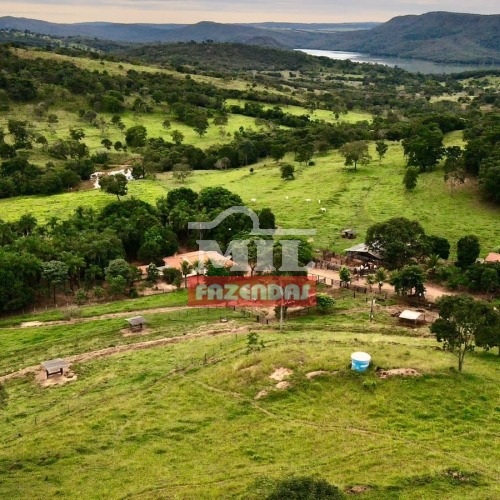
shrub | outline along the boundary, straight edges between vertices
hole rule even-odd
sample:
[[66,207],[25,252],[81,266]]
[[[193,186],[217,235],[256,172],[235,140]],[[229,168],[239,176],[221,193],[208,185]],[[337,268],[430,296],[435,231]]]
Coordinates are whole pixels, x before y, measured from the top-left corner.
[[258,334],[254,332],[250,332],[247,336],[247,354],[249,354],[255,351],[260,351],[260,349],[265,347],[264,341],[260,340],[259,341],[259,336]]
[[362,385],[365,390],[372,392],[376,389],[377,383],[375,380],[365,380]]
[[93,290],[93,295],[97,300],[101,300],[104,297],[105,293],[104,289],[100,286],[96,286]]
[[326,480],[309,477],[298,477],[283,480],[279,482],[272,493],[267,496],[267,500],[340,500],[345,497],[338,487],[331,485]]
[[163,269],[163,277],[167,284],[174,284],[174,286],[177,279],[181,280],[182,276],[181,272],[178,269],[174,268],[165,268],[167,269]]
[[77,291],[75,295],[75,302],[79,305],[83,305],[88,299],[88,297],[86,293],[83,289],[81,289]]

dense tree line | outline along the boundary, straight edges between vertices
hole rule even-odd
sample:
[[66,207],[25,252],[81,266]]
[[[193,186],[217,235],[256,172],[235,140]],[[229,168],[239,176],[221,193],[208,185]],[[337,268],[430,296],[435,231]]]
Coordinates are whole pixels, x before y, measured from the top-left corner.
[[[99,212],[89,208],[78,208],[69,219],[63,220],[53,217],[46,225],[40,225],[32,215],[25,215],[15,222],[9,223],[0,220],[0,311],[13,311],[32,305],[37,298],[45,293],[55,295],[58,290],[76,294],[80,289],[83,294],[97,287],[99,293],[105,279],[108,292],[113,284],[123,292],[110,295],[121,295],[130,287],[137,274],[126,262],[162,263],[162,259],[177,252],[180,244],[185,248],[198,249],[197,240],[202,236],[219,242],[223,252],[232,239],[248,234],[252,229],[252,222],[248,217],[240,214],[232,215],[216,228],[201,234],[188,231],[188,222],[211,220],[224,210],[244,204],[240,197],[223,188],[205,188],[199,193],[183,188],[170,191],[167,196],[158,200],[155,206],[133,198],[112,202]],[[259,214],[262,228],[274,228],[276,224],[271,209],[263,209]],[[112,268],[128,269],[127,273],[121,272],[122,279],[117,279],[117,273],[109,268],[112,262]],[[110,282],[110,275],[115,281]]]
[[406,269],[407,277],[414,288],[416,283],[423,287],[423,282],[414,281],[416,274],[415,269],[421,269],[422,277],[424,269],[429,279],[443,283],[451,288],[486,294],[493,297],[500,293],[500,263],[486,263],[478,261],[481,252],[479,240],[475,235],[465,235],[456,242],[457,259],[454,263],[448,261],[450,254],[451,245],[445,238],[426,234],[424,229],[418,221],[411,221],[402,217],[396,217],[383,222],[372,225],[368,230],[365,242],[371,249],[379,254],[387,267],[396,271],[394,282],[396,289],[404,291],[408,288],[400,273],[402,269]]

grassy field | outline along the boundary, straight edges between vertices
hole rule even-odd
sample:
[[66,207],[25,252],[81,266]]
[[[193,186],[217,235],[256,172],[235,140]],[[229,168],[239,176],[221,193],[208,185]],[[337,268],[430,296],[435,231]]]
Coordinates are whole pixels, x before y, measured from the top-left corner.
[[[427,326],[416,329],[403,328],[394,317],[396,298],[375,306],[375,320],[370,322],[368,296],[337,290],[333,313],[289,319],[280,333],[275,322],[264,326],[239,310],[186,309],[187,297],[185,291],[114,302],[48,310],[0,319],[0,378],[52,358],[82,356],[70,367],[78,377],[65,385],[43,388],[33,374],[6,380],[0,388],[0,499],[52,498],[203,499],[222,498],[265,499],[276,480],[292,475],[318,475],[347,492],[355,485],[363,492],[355,496],[367,500],[457,499],[490,500],[500,497],[500,449],[498,438],[500,420],[499,355],[479,349],[466,355],[464,374],[456,372],[456,356],[442,350]],[[399,215],[420,221],[428,234],[444,236],[454,245],[464,234],[477,234],[484,253],[500,248],[500,209],[480,201],[474,180],[453,191],[444,183],[442,169],[421,176],[415,192],[405,192],[402,182],[405,163],[400,143],[390,143],[386,158],[380,164],[371,144],[372,163],[352,171],[336,151],[314,157],[315,166],[296,166],[296,180],[282,181],[279,166],[269,160],[245,168],[222,171],[196,171],[184,186],[198,191],[208,186],[223,186],[241,196],[245,204],[255,209],[271,207],[280,227],[318,230],[311,242],[315,248],[341,250],[363,241],[369,225]],[[0,220],[12,221],[30,212],[42,223],[53,217],[67,218],[78,206],[90,206],[98,210],[116,198],[92,189],[46,197],[23,197],[0,200]],[[70,126],[84,128],[91,152],[101,149],[101,139],[123,140],[123,133],[113,126],[104,133],[77,120],[78,98],[53,107],[60,121],[51,130],[46,122],[35,121],[32,106],[16,106],[0,116],[0,129],[9,118],[27,119],[51,141],[67,137]],[[153,114],[124,113],[125,126],[144,124],[150,137],[169,136],[161,124],[166,117],[185,135],[185,142],[203,148],[228,140],[239,127],[256,128],[254,119],[231,114],[224,138],[213,124],[201,139],[189,128],[173,120],[167,107],[157,107]],[[151,67],[98,61],[16,49],[19,56],[67,59],[88,70],[124,74],[129,70],[165,72],[184,79],[186,75]],[[178,186],[170,174],[160,174],[157,179],[129,182],[129,195],[152,203]],[[372,354],[373,365],[364,375],[349,370],[350,353],[361,350]],[[250,82],[193,75],[195,79],[225,88],[244,90],[253,86]],[[144,336],[124,336],[127,317],[140,314],[148,320]],[[415,368],[420,377],[379,379],[374,368]],[[280,390],[270,376],[278,367],[291,370],[288,387]],[[371,115],[358,110],[339,117],[342,122],[372,121]],[[264,347],[249,352],[247,333],[256,332]],[[350,227],[360,232],[357,241],[340,239],[340,230]],[[331,111],[315,110],[311,118],[336,122]],[[458,132],[446,136],[446,145],[463,145],[462,135]],[[50,158],[38,148],[31,159],[42,166]],[[284,106],[285,113],[308,114],[304,107]],[[306,375],[319,369],[329,373],[310,379]],[[126,157],[113,153],[113,163],[120,164]],[[20,324],[29,321],[52,322],[37,326]],[[155,347],[137,344],[157,340]],[[274,91],[256,84],[257,91]]]
[[[14,53],[20,57],[29,59],[36,58],[56,60],[70,62],[83,69],[102,72],[105,71],[113,75],[126,75],[129,70],[140,72],[155,73],[159,72],[171,75],[183,80],[187,75],[175,71],[150,65],[136,64],[121,62],[99,61],[86,58],[75,57],[52,53],[32,50],[18,49],[13,49]],[[265,91],[280,94],[287,94],[274,89],[254,82],[250,83],[240,79],[224,78],[218,78],[202,75],[191,74],[190,77],[199,82],[211,84],[224,89],[245,90],[251,88],[257,91]]]
[[[373,118],[372,114],[361,111],[351,111],[344,114],[340,114],[338,122],[331,110],[317,109],[312,113],[303,107],[290,105],[282,105],[281,107],[285,113],[288,113],[294,115],[309,115],[312,120],[322,120],[326,122],[335,123],[340,122],[355,123],[361,121],[367,121],[371,122]],[[226,99],[226,105],[228,106],[237,105],[244,106],[246,101],[239,99]],[[274,107],[273,105],[263,105],[264,109],[270,109]]]
[[[441,170],[421,175],[418,186],[413,193],[406,192],[403,186],[404,164],[402,149],[398,143],[392,143],[386,157],[380,166],[372,150],[373,160],[369,166],[358,168],[357,172],[345,168],[341,157],[336,152],[315,158],[316,166],[299,168],[295,181],[283,181],[280,177],[279,167],[270,162],[260,164],[252,175],[247,168],[222,172],[196,172],[186,185],[197,191],[206,186],[221,185],[239,194],[250,207],[257,209],[270,206],[277,216],[278,224],[288,228],[312,228],[317,230],[315,244],[318,248],[329,247],[340,250],[352,245],[352,241],[341,240],[339,232],[343,229],[352,227],[360,231],[360,241],[364,238],[366,229],[373,223],[397,216],[403,216],[420,221],[428,233],[448,237],[453,244],[464,234],[476,234],[480,239],[484,254],[500,247],[500,209],[479,201],[476,185],[471,181],[451,193],[443,180],[443,174]],[[447,144],[457,144],[461,140],[458,134],[454,134],[447,139]],[[168,174],[162,177],[167,188],[176,186]],[[322,206],[328,210],[326,214],[319,213]],[[258,201],[253,204],[249,201],[254,198]],[[310,204],[305,199],[313,199]]]
[[[357,172],[345,168],[341,157],[335,152],[315,158],[316,166],[298,167],[295,181],[283,181],[280,176],[279,167],[271,161],[263,162],[255,166],[253,175],[245,168],[223,171],[196,171],[185,185],[195,190],[220,185],[240,195],[245,203],[256,209],[270,206],[277,216],[278,225],[288,228],[305,228],[318,230],[313,243],[319,248],[345,249],[354,243],[340,238],[340,230],[351,226],[360,232],[359,240],[363,239],[367,228],[373,223],[397,216],[403,216],[420,221],[428,233],[446,237],[454,244],[464,234],[476,234],[480,239],[483,255],[500,247],[500,209],[480,201],[476,184],[472,180],[453,192],[444,184],[442,170],[421,175],[417,188],[410,194],[403,188],[404,161],[402,149],[398,143],[391,143],[387,157],[379,164],[372,146],[373,159],[370,165],[358,168]],[[52,216],[65,217],[81,204],[99,209],[112,199],[109,195],[92,190],[46,197],[25,197],[0,200],[0,211],[4,220],[15,220],[26,212],[32,212],[42,223]],[[171,189],[178,187],[169,174],[161,174],[158,181],[145,180],[129,182],[129,194],[153,203],[158,197],[166,194]],[[460,144],[462,139],[458,132],[447,136],[446,145]],[[320,208],[327,208],[327,214],[320,213]],[[258,202],[251,204],[253,197]]]
[[[289,321],[282,335],[268,327],[258,332],[266,347],[248,355],[244,333],[194,339],[188,334],[219,324],[214,311],[213,316],[150,315],[152,334],[135,340],[187,334],[183,342],[148,350],[134,351],[73,366],[79,379],[65,386],[43,389],[29,377],[5,383],[8,399],[0,419],[0,497],[12,499],[32,497],[131,498],[263,498],[276,479],[289,475],[317,475],[345,489],[355,485],[370,486],[359,498],[368,499],[490,499],[498,497],[499,449],[497,439],[499,419],[498,361],[496,354],[477,352],[466,358],[466,373],[461,375],[450,369],[457,362],[453,355],[436,349],[436,340],[415,335],[426,331],[394,330],[387,315],[370,324],[365,313],[341,315],[342,307],[357,304],[340,298],[335,316],[312,316]],[[35,362],[41,355],[68,354],[125,342],[119,331],[124,322],[115,319],[74,326],[0,331],[4,356],[2,371]],[[377,367],[410,367],[422,372],[422,378],[378,380],[373,371],[357,375],[346,368],[353,350],[369,351]],[[275,390],[269,376],[278,366],[293,370],[288,390]],[[314,370],[337,371],[335,375],[308,380],[305,375]],[[271,390],[269,395],[257,401],[254,396],[263,389]],[[234,318],[235,323],[251,327],[247,320]]]
[[142,297],[135,299],[127,299],[118,301],[96,304],[68,308],[50,309],[45,311],[39,310],[32,313],[28,313],[7,318],[0,319],[0,328],[20,325],[24,321],[59,321],[64,320],[72,315],[78,318],[90,318],[106,314],[112,314],[151,309],[170,307],[180,307],[187,306],[187,292],[184,290],[180,290],[173,293],[159,294]]
[[[80,120],[76,113],[79,108],[78,103],[72,103],[71,110],[60,108],[52,108],[48,113],[57,115],[59,122],[50,127],[46,120],[37,120],[33,113],[33,107],[29,105],[13,106],[9,112],[0,114],[0,129],[7,130],[7,123],[9,119],[30,119],[34,126],[34,132],[45,136],[51,144],[60,139],[68,139],[70,128],[80,128],[86,133],[83,141],[89,148],[91,153],[104,149],[101,143],[102,139],[108,139],[114,143],[118,141],[125,142],[125,135],[116,127],[111,125],[112,114],[100,112],[100,116],[106,120],[110,126],[104,133],[87,122]],[[241,127],[248,129],[258,129],[253,118],[240,115],[229,115],[228,124],[225,128],[226,136],[221,136],[219,127],[210,124],[206,134],[201,137],[191,128],[180,122],[177,122],[167,109],[163,111],[158,109],[152,113],[140,113],[126,112],[121,115],[123,122],[127,128],[137,125],[142,125],[146,127],[149,137],[162,137],[169,142],[172,130],[179,130],[184,136],[184,142],[205,149],[213,145],[232,141],[233,133]],[[30,151],[30,158],[33,163],[44,165],[49,161],[56,161],[38,147]],[[163,128],[162,124],[165,119],[170,119],[171,127],[167,130]]]

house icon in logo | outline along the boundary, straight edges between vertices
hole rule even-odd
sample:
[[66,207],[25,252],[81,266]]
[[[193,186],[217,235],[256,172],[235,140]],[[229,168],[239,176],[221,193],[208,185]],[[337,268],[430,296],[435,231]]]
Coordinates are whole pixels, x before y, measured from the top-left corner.
[[[273,248],[275,241],[268,237],[286,237],[286,239],[278,240],[282,247],[282,262],[279,271],[286,272],[305,272],[314,266],[312,262],[304,267],[299,265],[299,247],[302,240],[290,238],[292,236],[316,236],[316,230],[304,229],[261,229],[258,215],[252,210],[244,206],[236,206],[225,210],[212,221],[208,222],[190,222],[187,227],[191,230],[201,231],[215,229],[228,217],[237,214],[247,215],[252,220],[252,231],[248,234],[253,237],[263,236],[268,238],[260,240],[253,239],[257,247],[257,264],[256,271],[276,270],[273,266]],[[203,263],[203,255],[209,252],[217,252],[227,257],[232,256],[234,263],[230,271],[245,271],[249,268],[248,259],[248,245],[252,240],[232,240],[228,246],[225,253],[221,251],[219,243],[214,240],[197,239],[200,255],[199,261]]]

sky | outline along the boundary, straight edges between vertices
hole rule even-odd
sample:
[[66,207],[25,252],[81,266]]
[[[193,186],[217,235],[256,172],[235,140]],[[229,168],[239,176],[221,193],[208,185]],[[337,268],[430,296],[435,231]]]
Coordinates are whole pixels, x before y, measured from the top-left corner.
[[467,0],[335,0],[146,0],[20,0],[10,1],[0,0],[0,16],[25,17],[63,23],[102,21],[126,23],[181,23],[190,24],[202,21],[236,23],[272,21],[289,22],[341,22],[386,21],[398,15],[422,13],[432,11],[468,12],[482,14],[500,14],[500,3],[496,0],[471,1]]

